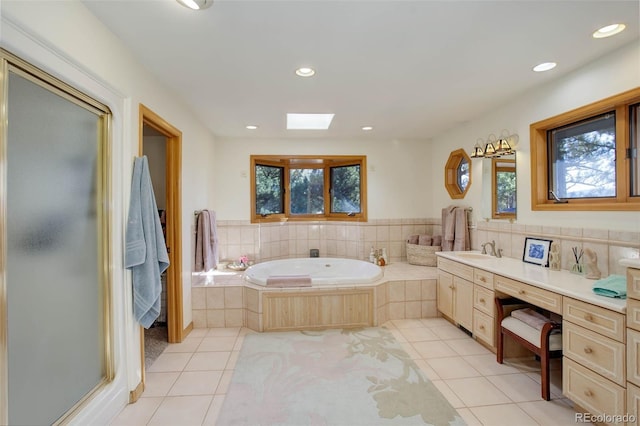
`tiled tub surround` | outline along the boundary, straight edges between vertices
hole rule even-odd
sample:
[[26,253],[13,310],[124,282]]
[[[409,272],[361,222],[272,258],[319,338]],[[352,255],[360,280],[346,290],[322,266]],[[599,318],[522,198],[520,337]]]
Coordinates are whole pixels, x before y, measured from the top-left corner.
[[[308,257],[310,248],[319,248],[321,257],[340,257],[364,260],[368,258],[370,248],[386,248],[391,263],[406,261],[406,239],[413,234],[441,235],[440,219],[415,218],[411,219],[378,219],[363,223],[357,222],[284,222],[260,224],[253,224],[247,221],[218,221],[219,249],[221,259],[237,260],[240,255],[247,255],[256,262],[285,258]],[[640,232],[609,231],[605,229],[573,228],[519,224],[506,221],[486,221],[478,219],[473,221],[470,232],[472,249],[479,250],[482,242],[496,240],[496,247],[503,249],[503,256],[522,259],[525,237],[530,236],[559,241],[562,249],[562,269],[569,269],[572,256],[571,247],[590,248],[598,255],[598,265],[603,275],[624,274],[624,269],[618,263],[618,259],[638,257],[640,250]]]
[[237,260],[239,256],[247,254],[251,260],[259,262],[275,259],[309,257],[309,249],[320,249],[320,257],[338,257],[364,260],[368,258],[370,248],[386,248],[391,263],[406,260],[405,242],[410,234],[440,234],[440,221],[431,219],[397,219],[395,220],[372,220],[368,222],[285,222],[254,224],[247,221],[218,221],[219,251],[221,259]]
[[[412,234],[441,234],[440,219],[404,219],[400,220],[373,220],[366,223],[350,222],[311,222],[254,224],[244,221],[218,221],[221,259],[236,259],[244,253],[255,261],[308,256],[310,248],[320,248],[320,256],[367,259],[370,247],[387,248],[391,263],[386,269],[385,281],[374,285],[374,320],[378,325],[389,319],[436,317],[435,268],[415,266],[424,275],[415,277],[400,274],[390,279],[396,269],[414,267],[400,262],[406,261],[405,239]],[[477,251],[483,242],[495,240],[497,248],[501,248],[505,257],[521,259],[526,236],[549,239],[560,242],[562,251],[562,268],[568,270],[572,256],[571,247],[590,248],[597,253],[599,268],[604,276],[626,273],[617,261],[622,258],[638,258],[640,251],[640,233],[591,229],[524,225],[502,221],[488,221],[478,220],[471,225],[471,247]],[[260,294],[263,288],[245,285],[240,274],[229,271],[216,272],[212,275],[193,274],[192,304],[194,327],[236,327],[244,325],[255,330],[261,330],[262,308]]]
[[353,290],[371,289],[373,294],[371,310],[373,315],[371,319],[371,325],[379,325],[389,320],[429,318],[437,317],[436,298],[436,268],[412,265],[397,262],[384,267],[384,278],[372,284],[332,286],[319,288],[281,289],[267,288],[247,283],[243,278],[241,272],[224,271],[206,275],[194,275],[194,284],[192,291],[193,324],[195,328],[215,327],[237,327],[244,326],[256,331],[263,331],[265,326],[263,305],[264,293],[288,293],[321,292],[328,295]]

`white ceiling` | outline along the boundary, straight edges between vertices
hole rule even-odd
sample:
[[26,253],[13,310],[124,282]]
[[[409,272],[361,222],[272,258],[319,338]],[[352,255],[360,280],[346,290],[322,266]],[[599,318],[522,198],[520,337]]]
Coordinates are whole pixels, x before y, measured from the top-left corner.
[[[84,4],[132,50],[137,59],[186,102],[215,135],[225,138],[283,138],[318,137],[336,139],[427,139],[481,115],[526,91],[559,77],[639,38],[639,2],[606,0],[538,1],[436,1],[296,0],[280,1],[216,0],[211,8],[196,12],[183,7],[174,0],[132,1],[108,0],[83,0]],[[286,131],[286,113],[336,113],[329,131]],[[592,39],[592,31],[616,21],[628,25],[624,32],[608,39]],[[546,73],[533,73],[531,67],[546,60],[558,62],[558,68]],[[308,65],[318,70],[315,77],[304,79],[294,75],[295,68]],[[365,125],[373,125],[375,130],[365,133],[360,129]],[[246,124],[258,124],[259,130],[245,130]]]

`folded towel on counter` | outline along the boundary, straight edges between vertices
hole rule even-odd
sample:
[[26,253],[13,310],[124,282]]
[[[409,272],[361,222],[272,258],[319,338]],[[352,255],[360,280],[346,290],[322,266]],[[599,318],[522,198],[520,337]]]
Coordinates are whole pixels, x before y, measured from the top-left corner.
[[268,277],[266,283],[266,287],[310,287],[312,284],[311,276],[307,275],[274,275]]
[[419,240],[418,244],[420,245],[427,246],[431,246],[432,242],[432,237],[429,235],[419,235]]
[[546,323],[551,320],[538,312],[530,308],[525,308],[512,311],[511,316],[515,318],[536,329],[541,330]]
[[419,235],[415,234],[417,235],[411,235],[408,240],[408,243],[412,244],[416,244],[416,246],[419,242]]
[[626,277],[622,275],[611,275],[606,278],[596,281],[593,286],[593,292],[598,295],[609,297],[616,298],[626,299],[627,290]]

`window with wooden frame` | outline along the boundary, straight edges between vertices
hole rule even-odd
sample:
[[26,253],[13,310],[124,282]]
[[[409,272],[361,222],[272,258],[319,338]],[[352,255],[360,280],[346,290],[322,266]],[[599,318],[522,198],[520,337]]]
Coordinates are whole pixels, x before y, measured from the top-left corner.
[[251,155],[251,222],[336,220],[353,221],[367,221],[366,202],[366,156],[295,156]]
[[640,210],[640,165],[638,157],[638,140],[640,97],[640,87],[557,116],[530,125],[531,149],[532,196],[532,210],[576,211],[581,210],[610,211],[615,210],[625,211]]

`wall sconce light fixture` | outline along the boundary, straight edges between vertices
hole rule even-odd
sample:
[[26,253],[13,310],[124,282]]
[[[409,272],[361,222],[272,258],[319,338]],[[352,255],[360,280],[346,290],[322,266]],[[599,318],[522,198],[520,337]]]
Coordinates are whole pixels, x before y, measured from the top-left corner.
[[481,139],[478,139],[470,155],[471,158],[485,158],[498,157],[515,153],[515,146],[518,140],[518,134],[509,134],[508,130],[503,130],[499,139],[493,134],[488,136],[486,143]]

